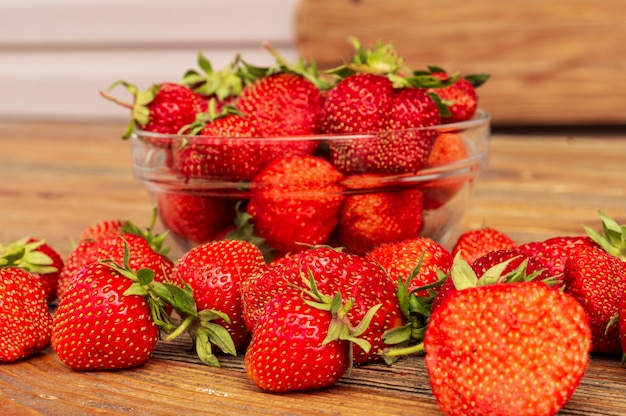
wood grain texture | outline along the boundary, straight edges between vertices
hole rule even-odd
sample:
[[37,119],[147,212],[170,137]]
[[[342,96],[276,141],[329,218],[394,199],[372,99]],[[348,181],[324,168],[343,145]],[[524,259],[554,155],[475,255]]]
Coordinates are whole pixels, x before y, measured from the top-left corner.
[[[316,392],[289,394],[266,394],[257,389],[245,376],[242,357],[223,357],[220,369],[204,367],[190,350],[190,340],[182,338],[172,342],[159,342],[155,355],[146,364],[131,371],[75,373],[63,366],[51,349],[22,362],[0,365],[0,415],[162,415],[169,414],[256,415],[337,415],[440,414],[430,390],[422,356],[406,358],[391,367],[381,364],[358,367],[332,388]],[[121,124],[40,124],[0,123],[0,168],[0,244],[29,235],[44,238],[65,255],[71,250],[72,242],[83,227],[107,218],[126,218],[143,225],[153,209],[149,196],[131,174],[129,144],[120,138],[125,126]],[[565,234],[582,234],[581,223],[597,227],[597,210],[601,209],[621,223],[626,223],[626,135],[496,135],[492,136],[490,164],[477,180],[473,199],[459,231],[485,224],[499,228],[521,242]],[[592,361],[578,389],[562,411],[561,415],[626,415],[626,369],[622,367],[618,357],[592,357]]]
[[420,69],[432,64],[466,74],[484,72],[492,73],[492,77],[480,90],[481,105],[492,113],[495,124],[626,124],[626,113],[619,111],[626,95],[626,56],[623,52],[623,42],[626,37],[626,3],[620,0],[600,0],[593,2],[578,0],[557,0],[548,2],[541,0],[513,1],[505,4],[496,0],[486,0],[473,2],[410,0],[301,0],[296,13],[296,44],[301,55],[308,59],[314,59],[324,68],[338,64],[340,57],[348,58],[353,48],[347,41],[349,36],[356,36],[366,45],[374,45],[378,40],[393,44],[409,64]]

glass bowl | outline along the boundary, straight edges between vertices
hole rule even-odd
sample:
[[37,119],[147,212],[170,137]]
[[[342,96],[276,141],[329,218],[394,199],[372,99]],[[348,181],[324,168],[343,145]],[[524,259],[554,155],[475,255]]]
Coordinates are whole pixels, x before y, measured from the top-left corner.
[[[470,202],[477,174],[488,164],[490,127],[490,115],[480,108],[471,120],[419,129],[357,134],[251,138],[166,135],[134,130],[130,138],[134,176],[148,189],[164,226],[170,232],[179,251],[184,252],[204,242],[226,238],[244,238],[259,244],[271,259],[318,244],[344,247],[348,251],[363,255],[378,245],[420,236],[429,237],[447,247]],[[423,164],[417,156],[421,151],[413,145],[422,141],[433,143],[451,136],[463,144],[466,153],[461,156],[444,156],[444,162],[434,160],[434,152]],[[436,151],[445,155],[453,151],[445,148]],[[380,158],[392,163],[380,162]]]

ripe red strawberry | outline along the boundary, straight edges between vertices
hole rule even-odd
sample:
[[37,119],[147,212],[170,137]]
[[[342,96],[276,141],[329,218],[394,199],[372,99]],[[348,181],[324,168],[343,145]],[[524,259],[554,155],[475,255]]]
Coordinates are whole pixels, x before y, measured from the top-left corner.
[[[193,123],[197,114],[207,111],[207,103],[201,96],[186,86],[174,83],[165,83],[155,84],[143,91],[139,91],[136,86],[124,81],[117,81],[108,89],[110,90],[119,85],[126,87],[133,97],[133,104],[123,102],[111,96],[107,93],[101,92],[102,96],[107,99],[132,110],[132,115],[129,127],[122,137],[129,138],[132,132],[136,128],[149,132],[164,134],[177,134],[183,127]],[[150,138],[151,143],[158,146],[169,147],[171,140],[164,138]]]
[[453,257],[460,253],[461,257],[470,264],[479,257],[491,251],[502,249],[508,249],[517,247],[517,243],[510,237],[504,233],[492,228],[486,227],[483,228],[470,230],[465,232],[459,236],[452,250]]
[[182,192],[162,192],[157,194],[156,201],[159,215],[164,226],[176,235],[189,240],[194,243],[200,244],[213,240],[223,229],[232,224],[236,214],[235,201],[215,195],[194,194],[189,191]]
[[263,126],[270,136],[299,136],[310,135],[318,133],[319,116],[323,101],[322,95],[319,89],[313,82],[298,74],[286,72],[282,72],[275,74],[267,75],[259,78],[244,87],[236,103],[237,107],[244,113],[254,118]]
[[[556,278],[545,268],[543,264],[527,253],[517,248],[503,249],[491,251],[477,258],[470,266],[480,285],[525,280],[533,280],[540,281],[556,288],[560,286],[560,280]],[[453,292],[457,291],[456,285],[460,284],[449,277],[441,286],[433,300],[431,307],[431,313]],[[463,284],[473,286],[474,284],[466,280]]]
[[41,284],[36,277],[24,269],[11,265],[16,258],[11,259],[12,253],[6,253],[0,260],[0,362],[11,362],[26,358],[47,348],[51,344],[52,316],[48,308],[47,300]]
[[[423,167],[425,169],[447,166],[464,159],[468,157],[468,152],[463,138],[458,133],[442,133],[436,138],[429,155]],[[429,210],[438,209],[446,203],[458,193],[466,182],[465,178],[444,178],[429,182],[422,190],[424,194],[424,209]]]
[[[440,88],[432,88],[428,90],[437,95],[448,108],[450,115],[444,116],[442,120],[445,123],[450,123],[466,121],[472,118],[478,106],[478,98],[476,89],[490,78],[488,74],[476,74],[458,78],[454,84]],[[445,80],[451,76],[439,68],[432,68],[431,75]]]
[[393,283],[386,273],[372,260],[326,247],[319,247],[294,254],[272,261],[264,270],[253,274],[241,283],[241,288],[245,319],[248,327],[254,334],[256,326],[265,314],[266,305],[279,293],[292,285],[300,285],[303,276],[311,275],[322,293],[335,293],[340,290],[345,300],[351,299],[355,302],[348,315],[349,320],[354,325],[363,320],[368,310],[376,305],[381,304],[380,308],[361,337],[371,343],[371,350],[367,353],[355,344],[354,349],[354,364],[379,361],[386,346],[381,335],[389,329],[402,325],[402,315],[397,302]]
[[[241,352],[246,348],[250,339],[250,334],[246,326],[243,316],[240,289],[241,280],[246,279],[248,275],[261,269],[265,264],[263,257],[259,249],[251,243],[243,241],[227,240],[221,240],[206,243],[198,246],[185,253],[177,262],[172,272],[172,279],[176,281],[183,281],[191,287],[198,311],[211,310],[216,310],[228,316],[229,323],[220,318],[215,320],[208,326],[200,325],[196,328],[192,328],[192,335],[196,342],[199,355],[206,351],[211,352],[211,346],[197,345],[204,339],[215,342],[211,334],[215,331],[215,325],[223,326],[229,333],[235,348],[230,353]],[[215,359],[210,357],[201,357],[205,362]]]
[[[405,283],[419,264],[419,269],[418,273],[410,282],[408,289],[413,290],[423,286],[433,284],[440,280],[438,272],[445,274],[449,273],[453,260],[451,253],[440,244],[427,237],[419,237],[394,243],[384,244],[372,250],[369,255],[377,261],[386,271],[390,276],[396,287],[398,286],[398,277]],[[427,290],[413,292],[418,296],[430,296]]]
[[15,266],[25,269],[39,280],[44,290],[48,303],[53,302],[57,298],[57,293],[58,280],[64,266],[64,262],[60,254],[52,247],[43,240],[38,240],[28,236],[27,238],[11,243],[6,247],[0,246],[0,255],[16,252],[18,250],[24,250],[22,256],[15,264]]
[[608,253],[599,247],[590,247],[584,244],[572,250],[565,263],[563,274],[564,291],[576,299],[583,307],[588,315],[593,339],[593,351],[597,353],[618,354],[622,353],[619,337],[618,327],[614,325],[607,330],[607,326],[613,315],[618,312],[618,305],[622,296],[626,291],[626,262]]
[[255,226],[256,234],[266,240],[267,244],[276,250],[278,256],[306,249],[304,244],[313,245],[326,243],[338,220],[338,213],[344,198],[342,193],[343,189],[339,184],[343,176],[333,165],[323,158],[310,155],[303,156],[290,156],[273,160],[251,181],[251,189],[253,194],[248,203],[246,210]]
[[[150,303],[151,298],[137,294],[133,287],[141,284],[139,278],[141,271],[135,275],[135,282],[129,278],[127,273],[116,267],[100,262],[94,262],[84,267],[76,274],[74,282],[60,301],[53,318],[52,345],[59,359],[68,367],[75,370],[109,370],[129,368],[143,364],[151,356],[159,337],[159,327],[155,321],[153,309],[160,306]],[[159,316],[165,316],[162,311]]]
[[122,231],[122,227],[126,224],[126,221],[115,219],[112,220],[107,220],[97,223],[90,225],[85,228],[80,232],[78,241],[81,242],[85,240],[96,240],[104,235],[114,234],[118,234]]
[[335,384],[351,366],[351,345],[358,345],[366,352],[371,347],[367,341],[359,338],[380,305],[371,308],[358,326],[354,326],[346,319],[352,305],[350,300],[344,301],[339,292],[333,297],[319,291],[315,284],[314,278],[310,277],[308,288],[296,288],[290,287],[280,293],[269,302],[265,314],[258,323],[245,356],[246,374],[261,389],[274,392],[301,391],[323,388]]
[[370,164],[371,169],[376,172],[389,173],[414,173],[422,168],[431,150],[438,133],[436,130],[420,129],[426,127],[438,125],[440,120],[438,107],[428,94],[426,89],[411,87],[395,88],[389,110],[385,117],[386,121],[383,133],[378,134]]
[[339,213],[339,221],[337,234],[340,244],[345,246],[348,251],[362,255],[382,244],[393,243],[418,237],[424,225],[423,212],[423,195],[421,191],[416,189],[401,189],[382,192],[374,192],[371,188],[382,183],[376,180],[379,176],[371,174],[351,175],[343,183],[350,191],[368,189],[367,193],[355,192],[347,195]]
[[441,410],[448,415],[486,414],[553,415],[567,402],[578,386],[588,364],[591,338],[588,320],[584,310],[575,299],[540,282],[519,282],[498,284],[464,289],[453,293],[432,313],[424,341],[425,361],[433,393]]
[[58,281],[57,295],[60,300],[72,283],[75,275],[80,269],[93,262],[108,259],[121,263],[124,257],[124,252],[127,245],[130,252],[130,267],[135,270],[143,267],[152,269],[156,274],[156,280],[161,282],[166,280],[174,264],[166,255],[168,248],[163,248],[163,240],[167,234],[152,234],[151,226],[141,231],[133,224],[126,221],[119,232],[113,229],[105,231],[95,240],[82,240],[69,254]]
[[542,262],[552,275],[559,276],[563,273],[566,261],[570,254],[576,250],[581,246],[597,246],[589,236],[558,236],[552,237],[542,241],[533,241],[519,245],[519,249],[529,254],[536,259]]
[[222,113],[209,115],[208,123],[199,125],[200,129],[198,137],[191,137],[175,141],[172,146],[172,170],[183,175],[186,179],[193,178],[203,178],[220,179],[236,181],[251,179],[266,163],[269,158],[268,152],[261,139],[255,140],[250,139],[265,135],[263,127],[253,118],[229,111],[224,109]]

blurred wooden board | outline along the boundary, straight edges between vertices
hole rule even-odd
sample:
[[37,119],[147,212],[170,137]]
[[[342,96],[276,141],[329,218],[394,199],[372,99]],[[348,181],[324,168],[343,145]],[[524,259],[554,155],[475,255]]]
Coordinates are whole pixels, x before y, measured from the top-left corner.
[[307,59],[313,58],[324,68],[338,64],[338,57],[348,58],[353,48],[347,41],[349,36],[357,36],[364,45],[373,45],[378,41],[393,43],[409,65],[420,68],[433,64],[466,74],[482,72],[492,73],[492,78],[480,90],[481,106],[493,115],[494,124],[626,124],[626,112],[622,110],[626,97],[626,54],[623,49],[626,38],[626,3],[622,0],[599,0],[594,2],[579,0],[533,0],[505,2],[494,0],[463,2],[452,0],[301,0],[295,16],[296,43],[299,53]]

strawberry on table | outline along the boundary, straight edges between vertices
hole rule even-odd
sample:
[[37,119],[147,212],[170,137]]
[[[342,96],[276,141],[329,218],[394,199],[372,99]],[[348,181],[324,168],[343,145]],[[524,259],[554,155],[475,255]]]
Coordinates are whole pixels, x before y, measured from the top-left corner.
[[563,274],[564,269],[567,258],[575,251],[582,246],[596,246],[596,244],[589,236],[559,236],[551,237],[541,241],[532,241],[519,245],[518,249],[522,250],[541,262],[549,270],[552,275],[559,276]]
[[95,240],[88,239],[80,241],[68,256],[64,267],[59,277],[57,291],[58,299],[62,298],[73,282],[75,275],[88,264],[102,260],[111,259],[120,263],[123,261],[125,249],[128,248],[130,255],[130,267],[134,270],[144,267],[152,269],[156,275],[155,280],[162,282],[168,279],[173,265],[172,260],[167,257],[168,247],[163,247],[166,234],[154,234],[151,229],[157,216],[154,212],[150,226],[142,230],[130,222],[126,221],[119,230],[106,228]]
[[[199,355],[206,363],[214,360],[210,345],[198,345],[202,340],[207,339],[211,342],[215,342],[212,336],[216,325],[220,325],[228,331],[234,345],[234,353],[243,351],[251,338],[243,317],[240,289],[240,285],[248,276],[264,267],[265,263],[261,251],[250,242],[231,240],[221,240],[206,243],[193,248],[181,257],[176,263],[172,273],[173,280],[184,282],[191,287],[198,311],[215,310],[225,314],[228,318],[228,323],[220,318],[214,320],[208,325],[202,323],[190,328]],[[208,356],[201,357],[206,351]]]
[[[427,237],[418,237],[394,243],[384,244],[370,251],[368,255],[375,259],[387,272],[397,288],[399,278],[406,283],[409,277],[419,264],[418,273],[411,281],[408,287],[409,290],[417,289],[422,286],[433,284],[440,280],[439,273],[448,274],[454,260],[451,253],[439,243]],[[426,290],[414,292],[418,296],[430,296]]]
[[31,237],[28,237],[21,240],[11,243],[5,247],[0,246],[0,255],[11,253],[24,249],[23,254],[20,259],[15,265],[26,270],[35,276],[41,283],[45,293],[48,304],[57,299],[57,290],[59,277],[64,267],[64,261],[60,254],[51,246],[43,240],[39,240]]
[[355,302],[347,316],[353,324],[363,319],[369,309],[380,303],[380,308],[361,337],[372,345],[368,353],[354,344],[354,363],[358,365],[363,363],[381,361],[383,351],[386,347],[382,337],[383,333],[392,328],[402,325],[402,317],[395,294],[395,288],[390,278],[377,263],[369,259],[328,247],[317,247],[308,249],[273,261],[259,272],[252,274],[242,282],[241,288],[244,312],[244,318],[249,329],[254,333],[259,322],[266,313],[266,306],[275,296],[293,285],[299,285],[303,276],[311,275],[315,279],[318,289],[325,293],[341,292],[345,299],[351,299]]
[[0,259],[0,362],[12,362],[23,359],[42,351],[51,344],[52,322],[52,316],[48,308],[48,302],[41,282],[32,274],[22,268],[16,266],[24,254],[24,248],[4,253]]
[[369,321],[380,305],[370,308],[357,327],[346,318],[353,304],[351,300],[344,301],[339,291],[332,297],[316,288],[315,278],[311,277],[308,288],[289,288],[272,298],[257,325],[245,357],[246,372],[251,381],[261,389],[274,392],[303,391],[333,386],[352,365],[352,344],[357,345],[366,352],[371,348],[369,342],[359,337],[367,327]]
[[579,301],[588,314],[593,338],[593,351],[597,353],[612,354],[620,354],[622,351],[619,339],[619,332],[617,326],[607,327],[613,315],[618,312],[618,305],[621,298],[626,291],[626,262],[608,253],[601,248],[581,245],[578,249],[574,250],[566,260],[563,275],[564,291]]
[[493,228],[487,227],[469,230],[463,233],[458,237],[452,250],[453,257],[460,253],[461,257],[470,264],[479,257],[491,251],[502,249],[516,248],[518,244],[507,234]]
[[588,364],[591,338],[588,320],[585,311],[575,299],[540,282],[519,282],[473,287],[454,292],[431,315],[424,342],[425,360],[433,393],[442,411],[450,415],[484,414],[553,415],[567,402],[578,386]]
[[273,160],[252,180],[250,186],[253,194],[248,203],[246,208],[258,236],[265,239],[266,243],[273,248],[278,256],[303,250],[309,245],[326,244],[338,220],[338,214],[344,198],[343,188],[339,183],[344,177],[331,163],[320,157],[309,155],[300,156],[293,155]]

